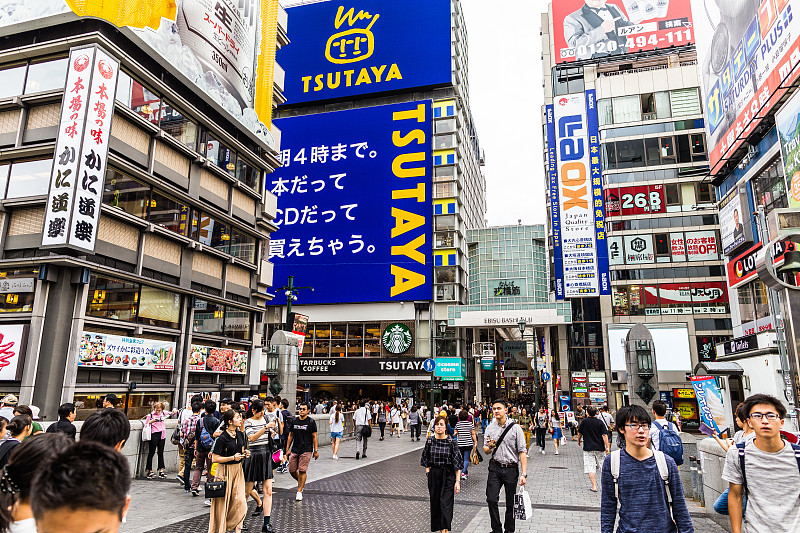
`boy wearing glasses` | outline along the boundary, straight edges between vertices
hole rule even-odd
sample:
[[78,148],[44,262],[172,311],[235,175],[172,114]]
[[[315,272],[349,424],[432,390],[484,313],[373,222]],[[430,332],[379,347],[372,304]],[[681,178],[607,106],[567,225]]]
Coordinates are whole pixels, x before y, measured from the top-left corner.
[[[748,397],[743,404],[742,411],[745,421],[755,432],[755,438],[738,445],[730,447],[727,453],[722,478],[729,482],[728,509],[732,533],[753,533],[765,531],[772,533],[786,533],[800,531],[800,447],[795,447],[781,438],[780,431],[783,427],[786,410],[781,401],[771,395],[758,394]],[[746,516],[743,521],[742,496],[747,496],[748,503]]]
[[633,405],[620,408],[616,417],[616,428],[624,442],[623,448],[608,455],[604,460],[601,479],[602,490],[601,501],[601,533],[613,533],[619,504],[619,518],[616,531],[646,531],[652,533],[693,533],[693,527],[686,504],[678,467],[672,458],[659,451],[652,450],[648,445],[651,417],[642,406]]

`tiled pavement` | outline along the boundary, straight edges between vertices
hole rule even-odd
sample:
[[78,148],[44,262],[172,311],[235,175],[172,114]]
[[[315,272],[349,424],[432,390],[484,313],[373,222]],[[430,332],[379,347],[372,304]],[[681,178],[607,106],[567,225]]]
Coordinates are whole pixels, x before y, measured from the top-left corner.
[[[322,448],[319,460],[311,464],[303,502],[294,502],[295,484],[289,475],[277,475],[272,518],[278,532],[351,533],[424,532],[429,531],[429,507],[425,477],[418,461],[422,443],[410,442],[405,436],[380,442],[371,438],[367,460],[356,461],[353,456],[354,443],[346,442],[341,449],[339,461],[332,461],[330,447]],[[534,519],[516,524],[518,533],[560,532],[579,533],[599,531],[599,494],[590,493],[587,477],[582,473],[582,456],[575,442],[569,442],[557,457],[552,452],[552,443],[548,442],[547,454],[532,453],[528,463],[529,488],[534,510]],[[133,503],[123,533],[205,533],[208,529],[208,508],[202,507],[202,499],[188,496],[173,482],[135,481],[132,491]],[[469,480],[462,483],[462,492],[456,496],[453,531],[467,533],[490,532],[489,519],[485,503],[486,461],[476,467],[471,465]],[[704,511],[692,502],[688,502],[697,533],[722,533],[722,528],[702,516]],[[252,532],[260,531],[261,519],[248,517],[245,523]]]

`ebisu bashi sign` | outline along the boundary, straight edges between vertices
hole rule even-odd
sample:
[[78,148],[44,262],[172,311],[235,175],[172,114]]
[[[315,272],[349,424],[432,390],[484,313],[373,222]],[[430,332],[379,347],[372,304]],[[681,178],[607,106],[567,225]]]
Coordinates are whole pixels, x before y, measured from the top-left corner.
[[278,50],[277,60],[286,72],[284,92],[288,104],[340,98],[366,94],[445,85],[452,83],[451,40],[451,0],[408,0],[401,2],[387,2],[379,0],[321,2],[287,8],[291,44]]
[[431,100],[413,102],[279,119],[274,122],[282,131],[282,166],[269,175],[265,187],[279,198],[275,223],[279,228],[270,238],[269,256],[274,265],[274,279],[285,279],[291,274],[298,286],[313,286],[315,291],[302,293],[302,304],[309,304],[432,300],[432,208],[431,193],[432,151]]
[[556,298],[610,295],[608,255],[604,225],[604,210],[596,103],[594,89],[587,92],[556,97],[552,106],[547,106],[548,167],[549,171],[555,264]]

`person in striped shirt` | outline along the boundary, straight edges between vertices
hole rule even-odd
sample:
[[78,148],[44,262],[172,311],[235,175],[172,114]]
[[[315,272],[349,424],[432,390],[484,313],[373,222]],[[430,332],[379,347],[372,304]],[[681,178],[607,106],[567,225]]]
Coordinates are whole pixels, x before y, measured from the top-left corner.
[[475,448],[477,441],[475,429],[473,423],[469,421],[469,414],[467,410],[462,409],[459,413],[458,417],[458,421],[455,428],[456,436],[459,449],[463,457],[463,467],[461,475],[461,480],[466,480],[468,475],[468,469],[470,462],[470,457],[473,449]]

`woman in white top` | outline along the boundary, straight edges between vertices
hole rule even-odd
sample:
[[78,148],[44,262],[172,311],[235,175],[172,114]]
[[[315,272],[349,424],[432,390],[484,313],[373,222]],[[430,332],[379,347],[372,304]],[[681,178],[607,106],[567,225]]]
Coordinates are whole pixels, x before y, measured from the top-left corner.
[[407,425],[407,419],[409,410],[405,401],[401,406],[401,416],[399,425],[399,429],[400,433],[404,433]]
[[341,405],[336,405],[330,416],[330,426],[332,450],[332,457],[334,460],[338,460],[338,452],[340,443],[343,436],[344,428],[344,416],[341,412]]
[[558,414],[555,410],[551,410],[550,427],[552,432],[553,432],[552,436],[555,449],[555,454],[558,455],[559,453],[559,446],[561,442],[563,435],[560,418]]
[[397,433],[397,437],[400,438],[401,410],[396,406],[392,406],[390,413],[392,425],[390,429],[390,437],[394,434],[395,430]]
[[36,533],[37,529],[30,503],[30,494],[33,478],[41,469],[43,464],[51,457],[62,452],[75,442],[62,433],[47,433],[25,440],[14,449],[0,479],[0,533]]
[[[256,399],[250,404],[253,416],[244,421],[244,432],[249,444],[250,456],[245,459],[243,465],[243,470],[245,482],[245,502],[248,495],[258,503],[252,516],[264,515],[264,531],[274,531],[271,521],[272,493],[272,485],[274,477],[272,459],[272,453],[273,449],[271,441],[275,431],[280,430],[279,421],[272,411],[269,417],[265,416],[265,402],[260,399]],[[254,488],[257,483],[261,483],[264,496],[263,502]]]

